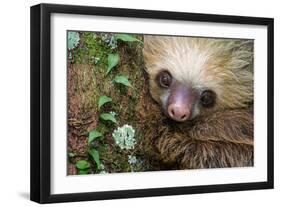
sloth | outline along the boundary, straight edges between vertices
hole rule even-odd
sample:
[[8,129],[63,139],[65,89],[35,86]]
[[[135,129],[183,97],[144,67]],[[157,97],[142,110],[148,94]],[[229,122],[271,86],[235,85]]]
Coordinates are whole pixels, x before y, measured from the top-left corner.
[[253,138],[253,40],[184,37],[144,35],[143,53],[145,68],[148,78],[148,87],[143,90],[137,109],[139,119],[142,126],[143,138],[141,143],[147,157],[154,163],[158,162],[166,169],[193,169],[254,166]]

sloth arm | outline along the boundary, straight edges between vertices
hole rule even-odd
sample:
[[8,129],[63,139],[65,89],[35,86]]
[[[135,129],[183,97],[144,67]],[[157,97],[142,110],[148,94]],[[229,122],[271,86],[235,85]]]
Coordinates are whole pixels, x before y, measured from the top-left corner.
[[161,160],[167,163],[173,163],[179,166],[177,168],[186,169],[206,168],[225,167],[230,167],[253,166],[253,118],[252,109],[239,109],[237,110],[219,111],[207,117],[202,118],[195,121],[192,127],[187,127],[181,126],[178,133],[167,130],[156,140],[155,144],[160,156]]

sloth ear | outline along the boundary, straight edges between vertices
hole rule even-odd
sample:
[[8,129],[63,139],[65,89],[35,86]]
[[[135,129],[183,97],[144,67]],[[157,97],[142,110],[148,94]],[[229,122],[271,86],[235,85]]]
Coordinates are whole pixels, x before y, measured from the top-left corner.
[[153,53],[155,43],[157,38],[151,35],[144,35],[144,45],[143,52],[146,53]]
[[158,62],[163,62],[163,56],[165,56],[165,44],[166,38],[162,37],[163,36],[149,35],[144,35],[144,43],[143,52],[144,62],[146,67],[146,71],[151,74],[157,72],[155,69],[155,64],[160,63]]
[[149,43],[151,41],[153,41],[153,39],[157,39],[155,36],[151,35],[144,35],[144,42]]
[[153,53],[158,50],[162,50],[161,49],[165,44],[165,40],[167,39],[159,36],[151,35],[144,35],[144,51],[147,52]]

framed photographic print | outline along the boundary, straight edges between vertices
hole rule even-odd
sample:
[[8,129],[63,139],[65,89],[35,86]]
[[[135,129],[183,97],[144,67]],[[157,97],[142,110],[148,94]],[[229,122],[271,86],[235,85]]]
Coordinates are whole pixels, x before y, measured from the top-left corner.
[[153,196],[217,192],[273,188],[273,19],[269,18],[234,16],[125,9],[46,4],[31,6],[31,200],[41,203],[63,202]]

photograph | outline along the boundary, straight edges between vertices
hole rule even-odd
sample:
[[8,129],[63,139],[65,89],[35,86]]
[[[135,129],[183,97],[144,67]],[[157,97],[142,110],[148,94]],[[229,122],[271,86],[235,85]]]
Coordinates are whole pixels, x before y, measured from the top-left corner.
[[254,167],[254,40],[250,39],[164,35],[135,34],[86,31],[66,31],[67,45],[67,175],[99,174],[154,171],[249,167]]

